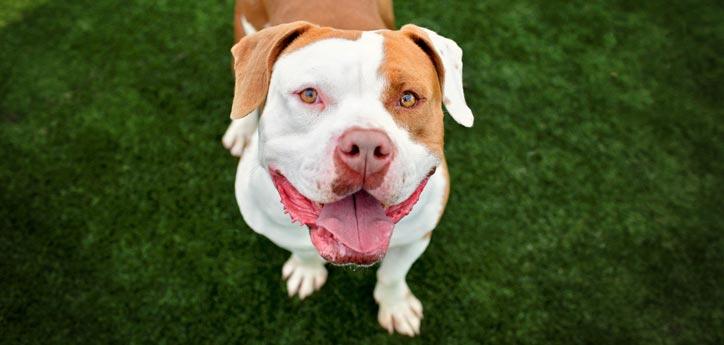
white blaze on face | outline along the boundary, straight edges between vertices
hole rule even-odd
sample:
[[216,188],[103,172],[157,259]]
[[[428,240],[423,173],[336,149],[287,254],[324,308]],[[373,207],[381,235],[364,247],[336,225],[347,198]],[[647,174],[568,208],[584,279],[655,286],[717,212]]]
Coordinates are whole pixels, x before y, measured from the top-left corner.
[[[260,118],[260,156],[264,167],[279,170],[301,194],[316,202],[327,203],[341,199],[331,190],[337,175],[333,155],[339,136],[350,128],[376,129],[386,132],[397,152],[381,185],[375,189],[367,192],[386,205],[394,205],[407,199],[431,170],[439,164],[439,158],[434,156],[426,147],[413,141],[409,132],[397,124],[382,102],[383,91],[388,82],[387,77],[380,74],[380,67],[384,61],[383,36],[373,32],[364,32],[357,41],[339,38],[322,39],[280,57],[274,66],[265,108]],[[323,104],[310,105],[301,101],[297,93],[309,87],[316,89]]]

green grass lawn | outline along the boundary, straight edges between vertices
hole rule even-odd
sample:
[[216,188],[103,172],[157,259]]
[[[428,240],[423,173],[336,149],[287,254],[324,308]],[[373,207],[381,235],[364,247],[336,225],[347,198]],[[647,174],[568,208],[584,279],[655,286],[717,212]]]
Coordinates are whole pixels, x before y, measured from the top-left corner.
[[407,281],[426,307],[421,337],[414,339],[388,335],[378,326],[373,298],[374,270],[334,268],[321,292],[302,302],[288,299],[279,271],[288,254],[245,227],[232,193],[236,163],[219,143],[228,121],[233,84],[229,68],[233,1],[43,1],[5,1],[0,10],[0,343],[177,344],[281,343],[286,344],[470,344],[723,344],[724,336],[724,4],[711,1],[553,1],[490,1],[397,0],[397,22],[424,25],[456,40],[464,50],[466,96],[476,116],[475,128],[466,129],[446,119],[446,149],[453,187],[449,207],[427,251],[412,269]]

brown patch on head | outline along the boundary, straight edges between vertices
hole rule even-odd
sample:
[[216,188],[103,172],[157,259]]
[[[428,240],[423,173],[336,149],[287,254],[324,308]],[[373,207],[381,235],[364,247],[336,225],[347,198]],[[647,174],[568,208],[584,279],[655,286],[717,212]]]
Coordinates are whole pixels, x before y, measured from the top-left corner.
[[231,113],[231,117],[235,119],[242,118],[260,106],[265,101],[274,64],[281,55],[295,50],[317,41],[330,38],[339,38],[355,40],[361,36],[361,31],[337,30],[329,28],[321,28],[306,22],[295,22],[288,24],[283,24],[262,30],[253,35],[247,36],[240,40],[231,50],[234,57],[234,66],[236,81],[234,96]]
[[[386,31],[381,33],[384,38],[384,59],[380,68],[380,72],[388,81],[382,96],[382,102],[398,124],[408,130],[413,140],[425,146],[439,158],[443,158],[443,136],[444,136],[441,86],[442,66],[439,62],[439,58],[432,48],[432,44],[424,37],[410,30]],[[414,106],[409,108],[402,107],[399,101],[402,94],[407,91],[414,93],[418,100]]]
[[260,31],[254,35],[246,36],[233,46],[231,50],[234,58],[234,67],[236,79],[234,97],[232,104],[231,117],[235,119],[244,117],[263,103],[267,93],[273,65],[286,47],[303,33],[314,26],[303,21],[278,26]]
[[328,27],[314,27],[313,29],[306,32],[295,40],[285,49],[284,54],[287,54],[321,40],[334,38],[352,40],[356,40],[361,37],[362,31],[354,30],[339,30]]

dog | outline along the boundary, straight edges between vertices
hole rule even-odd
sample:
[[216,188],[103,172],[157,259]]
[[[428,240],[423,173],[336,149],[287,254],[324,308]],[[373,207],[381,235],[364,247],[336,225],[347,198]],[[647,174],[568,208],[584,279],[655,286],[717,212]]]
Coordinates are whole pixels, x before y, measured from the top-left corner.
[[428,246],[432,233],[446,206],[450,185],[443,148],[443,103],[455,122],[467,127],[473,125],[473,115],[465,100],[462,79],[462,50],[455,42],[425,28],[409,24],[395,31],[392,2],[384,0],[322,0],[318,1],[278,0],[237,0],[235,15],[235,35],[237,42],[232,49],[235,84],[231,113],[232,122],[222,139],[223,145],[240,158],[235,181],[236,199],[245,222],[255,231],[291,253],[282,270],[289,296],[303,299],[323,286],[327,277],[326,263],[367,266],[380,262],[373,297],[379,305],[378,321],[385,330],[411,336],[419,334],[423,310],[421,302],[410,291],[405,278],[412,265]]

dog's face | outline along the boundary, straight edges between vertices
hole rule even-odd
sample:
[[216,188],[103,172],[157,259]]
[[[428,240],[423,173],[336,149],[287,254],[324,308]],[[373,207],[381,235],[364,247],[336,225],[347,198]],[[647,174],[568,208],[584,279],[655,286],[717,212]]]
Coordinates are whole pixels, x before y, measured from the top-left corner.
[[425,29],[407,25],[400,31],[357,32],[319,28],[303,21],[267,29],[243,39],[233,49],[237,81],[232,118],[244,116],[264,102],[259,128],[259,150],[262,166],[268,170],[280,195],[281,201],[292,219],[308,226],[312,242],[322,257],[333,263],[371,264],[384,257],[395,223],[411,211],[428,179],[443,158],[443,100],[451,114],[460,123],[470,127],[473,119],[462,92],[462,65],[460,48],[453,42]]

